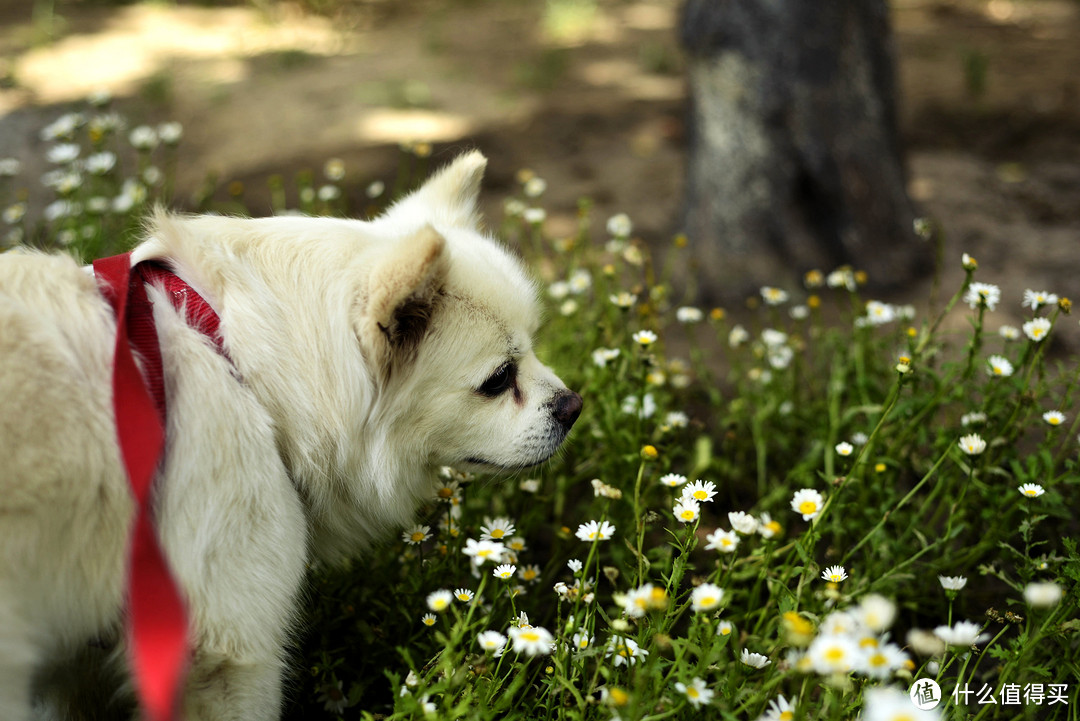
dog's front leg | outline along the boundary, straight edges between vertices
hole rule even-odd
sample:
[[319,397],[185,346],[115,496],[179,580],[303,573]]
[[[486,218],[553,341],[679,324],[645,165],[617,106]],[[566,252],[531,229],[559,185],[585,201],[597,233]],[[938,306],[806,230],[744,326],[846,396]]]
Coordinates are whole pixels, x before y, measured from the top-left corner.
[[236,380],[228,361],[207,346],[206,340],[169,312],[158,313],[154,308],[163,352],[169,412],[165,460],[157,495],[157,522],[165,554],[188,602],[192,655],[183,704],[185,721],[274,721],[280,717],[281,685],[285,646],[295,619],[306,566],[308,535],[303,505],[277,451],[272,421],[249,388]]
[[277,657],[258,660],[251,658],[242,659],[203,650],[195,653],[188,676],[183,704],[183,718],[187,721],[236,721],[277,720],[281,712],[281,689],[282,661]]

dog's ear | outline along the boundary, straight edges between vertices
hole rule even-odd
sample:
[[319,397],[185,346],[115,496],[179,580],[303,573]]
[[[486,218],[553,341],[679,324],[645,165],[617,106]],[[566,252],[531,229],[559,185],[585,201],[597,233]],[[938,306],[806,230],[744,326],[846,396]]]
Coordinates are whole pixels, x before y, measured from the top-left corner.
[[426,218],[434,223],[457,228],[475,228],[478,222],[477,200],[487,160],[479,151],[474,150],[463,154],[429,178],[419,189],[396,204],[388,211],[387,217]]
[[392,361],[411,357],[426,333],[445,281],[449,262],[445,239],[427,224],[420,231],[390,244],[369,268],[367,291],[355,315],[356,331],[364,352],[378,365],[388,369]]

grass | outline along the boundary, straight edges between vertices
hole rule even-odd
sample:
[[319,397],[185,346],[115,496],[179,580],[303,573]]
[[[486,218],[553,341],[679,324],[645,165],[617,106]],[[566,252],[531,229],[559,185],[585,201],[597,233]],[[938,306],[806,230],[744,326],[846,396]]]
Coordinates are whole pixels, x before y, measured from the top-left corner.
[[[808,273],[803,288],[764,288],[746,310],[694,308],[676,280],[689,264],[686,238],[636,240],[626,216],[601,224],[583,200],[576,234],[553,239],[544,232],[543,185],[523,174],[519,193],[508,199],[499,233],[538,270],[549,318],[539,338],[541,357],[587,399],[575,432],[558,459],[524,475],[479,479],[447,468],[415,527],[343,568],[311,571],[309,615],[295,646],[287,719],[593,719],[916,718],[907,690],[933,679],[944,702],[925,718],[1077,719],[1079,554],[1077,550],[1077,357],[1064,355],[1055,339],[1078,332],[1066,298],[1030,298],[1024,328],[998,330],[994,307],[1011,304],[965,255],[963,285],[942,289],[940,306],[914,310],[864,298],[865,278],[853,268]],[[65,249],[83,260],[127,249],[149,204],[169,201],[175,143],[133,150],[125,133],[100,127],[103,107],[88,110],[50,144],[77,143],[81,157],[114,152],[117,162],[97,176],[69,161],[50,178],[56,202],[36,218],[19,199],[28,181],[0,160],[6,243]],[[353,178],[337,161],[298,179],[298,208],[304,212],[366,215],[427,171],[429,146],[412,146],[389,193]],[[472,555],[486,536],[513,571],[505,581]],[[289,209],[284,178],[268,180],[276,208]],[[971,321],[965,332],[945,332],[942,318],[960,312]],[[244,188],[230,187],[229,211],[243,211]],[[688,487],[700,501],[680,500]]]

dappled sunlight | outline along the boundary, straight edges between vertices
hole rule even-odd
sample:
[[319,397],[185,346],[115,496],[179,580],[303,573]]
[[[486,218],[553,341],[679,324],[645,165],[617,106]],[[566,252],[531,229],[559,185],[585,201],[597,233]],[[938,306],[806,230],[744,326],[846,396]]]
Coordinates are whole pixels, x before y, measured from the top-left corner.
[[263,53],[302,49],[305,53],[331,55],[343,51],[344,39],[326,20],[315,17],[292,18],[287,22],[270,23],[262,21],[255,10],[244,8],[203,8],[137,5],[114,10],[102,28],[88,33],[76,32],[51,44],[32,49],[16,60],[15,73],[20,84],[37,104],[79,101],[93,91],[105,89],[116,95],[130,94],[155,74],[175,68],[177,64],[196,60],[207,61],[207,80],[218,82],[238,82],[246,76],[243,59]]
[[357,138],[368,142],[399,143],[410,141],[439,142],[455,141],[465,137],[474,129],[474,125],[468,118],[456,114],[422,110],[406,110],[378,109],[364,114],[356,123]]

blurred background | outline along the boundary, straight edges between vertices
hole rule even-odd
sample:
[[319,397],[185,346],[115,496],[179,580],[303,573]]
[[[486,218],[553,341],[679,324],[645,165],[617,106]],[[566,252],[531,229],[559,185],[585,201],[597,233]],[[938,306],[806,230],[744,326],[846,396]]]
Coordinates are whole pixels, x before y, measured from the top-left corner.
[[[393,182],[403,143],[429,143],[433,168],[462,148],[477,147],[491,159],[484,190],[493,227],[502,214],[502,199],[519,189],[519,171],[526,167],[545,180],[545,230],[553,237],[575,233],[578,198],[591,197],[599,221],[625,211],[646,243],[667,242],[693,219],[687,193],[694,158],[722,176],[730,161],[709,159],[701,145],[711,140],[690,95],[702,89],[687,80],[706,57],[715,61],[736,38],[771,36],[785,58],[792,44],[814,43],[839,52],[847,42],[773,35],[769,24],[743,27],[713,10],[739,7],[740,2],[660,0],[308,0],[296,2],[126,2],[63,0],[0,0],[0,157],[18,157],[30,178],[45,171],[43,128],[68,110],[83,108],[89,94],[106,90],[131,124],[179,121],[185,129],[176,174],[175,206],[193,209],[200,193],[226,194],[229,182],[241,181],[252,212],[270,212],[266,177],[319,171],[329,157],[344,160],[346,192],[361,194],[371,181]],[[862,5],[883,8],[890,26],[858,41],[885,55],[897,81],[884,92],[895,115],[897,158],[909,207],[894,214],[909,227],[910,216],[931,216],[939,226],[946,267],[960,279],[959,255],[966,251],[979,259],[981,279],[1003,284],[1006,294],[1028,286],[1068,294],[1080,267],[1080,7],[1076,0],[865,0]],[[935,256],[917,237],[875,237],[871,231],[847,258],[858,265],[889,257],[871,272],[894,299],[925,297],[927,267],[887,253],[911,243],[921,258]],[[744,252],[765,254],[769,262],[753,265],[756,284],[794,283],[809,266],[845,260],[844,253],[810,253],[785,263],[802,246],[778,247],[774,239],[749,238]],[[714,297],[725,299],[723,256],[700,270],[719,278]],[[715,238],[691,237],[703,250],[728,241],[728,231]],[[739,98],[766,86],[759,78],[735,88]],[[840,33],[855,33],[847,16]]]

